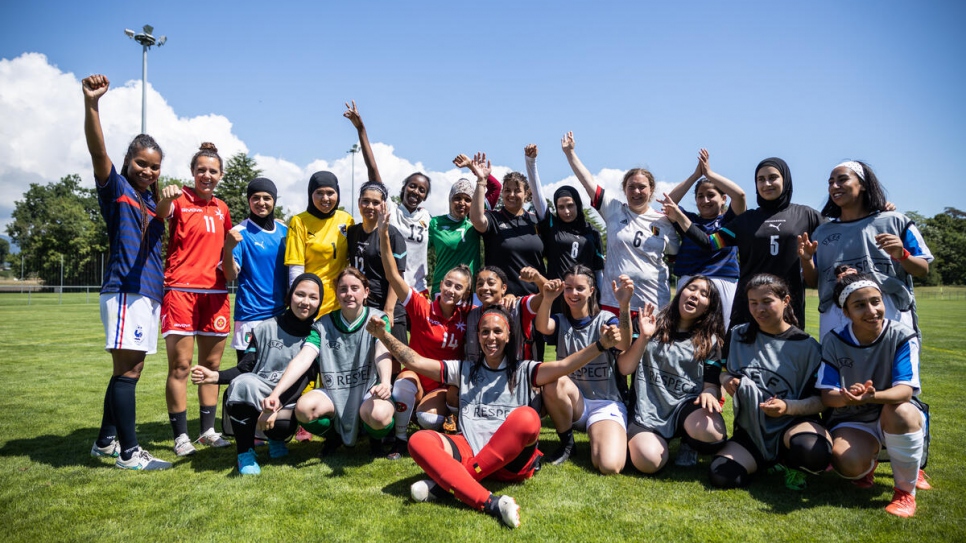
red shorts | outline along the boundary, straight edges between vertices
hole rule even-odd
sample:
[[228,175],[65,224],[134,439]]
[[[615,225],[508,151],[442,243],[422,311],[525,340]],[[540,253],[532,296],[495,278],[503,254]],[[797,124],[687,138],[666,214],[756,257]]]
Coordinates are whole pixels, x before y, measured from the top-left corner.
[[425,376],[421,374],[417,374],[418,379],[424,395],[439,388],[443,387],[442,383],[431,378]]
[[[518,471],[514,471],[506,468],[500,468],[486,478],[507,482],[517,482],[532,478],[535,472],[535,462],[542,454],[537,447],[533,445],[531,454]],[[447,439],[456,447],[461,465],[471,474],[476,473],[475,456],[470,445],[462,434],[454,435],[439,434],[440,439]],[[519,458],[510,461],[508,465],[519,464]]]
[[199,293],[174,290],[167,290],[164,295],[161,310],[161,335],[165,337],[169,334],[188,335],[228,336],[230,332],[230,307],[228,293]]

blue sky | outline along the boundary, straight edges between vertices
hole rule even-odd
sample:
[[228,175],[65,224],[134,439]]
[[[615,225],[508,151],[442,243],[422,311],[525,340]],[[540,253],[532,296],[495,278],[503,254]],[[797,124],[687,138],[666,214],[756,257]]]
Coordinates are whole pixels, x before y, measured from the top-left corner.
[[[213,140],[225,153],[248,151],[280,186],[281,204],[296,212],[306,205],[305,185],[312,170],[330,168],[339,175],[347,196],[355,131],[341,115],[344,101],[355,98],[366,122],[391,186],[416,168],[430,172],[440,196],[459,175],[450,162],[457,153],[484,150],[501,169],[523,170],[522,147],[531,141],[540,145],[540,174],[546,186],[565,181],[572,174],[558,146],[562,132],[574,130],[580,159],[610,187],[629,167],[648,166],[659,180],[674,184],[692,172],[699,147],[709,148],[712,167],[740,184],[754,201],[753,170],[760,159],[779,155],[791,165],[797,202],[821,208],[829,170],[844,158],[869,161],[900,210],[934,215],[947,206],[966,208],[959,174],[947,172],[966,152],[964,85],[966,78],[966,2],[496,2],[480,3],[428,2],[5,2],[0,11],[0,190],[0,227],[27,183],[51,181],[71,172],[92,179],[82,139],[80,78],[99,71],[113,80],[103,109],[117,124],[105,129],[112,155],[119,163],[127,143],[140,127],[140,47],[122,33],[149,23],[169,42],[149,53],[149,129],[168,152],[162,173],[188,179],[187,159],[200,141]],[[431,203],[432,213],[444,211],[444,197]]]

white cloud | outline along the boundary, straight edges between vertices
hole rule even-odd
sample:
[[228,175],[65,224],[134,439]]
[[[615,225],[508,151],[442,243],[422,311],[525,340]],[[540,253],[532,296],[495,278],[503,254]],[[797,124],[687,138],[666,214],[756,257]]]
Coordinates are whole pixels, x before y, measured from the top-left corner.
[[[75,74],[62,72],[40,53],[26,53],[14,59],[0,59],[0,172],[0,231],[9,223],[14,204],[31,183],[53,183],[65,174],[79,173],[87,186],[93,186],[93,176],[83,131],[83,103],[80,80]],[[149,84],[148,91],[148,132],[156,138],[165,153],[162,169],[163,175],[190,180],[189,160],[202,141],[214,141],[223,157],[250,150],[232,131],[232,122],[224,116],[213,114],[188,118],[179,116]],[[277,184],[280,202],[290,214],[304,210],[307,204],[306,185],[311,174],[320,170],[330,170],[339,178],[344,205],[349,209],[353,164],[351,155],[319,158],[303,166],[275,157],[261,155],[255,150],[254,157],[259,168]],[[110,157],[119,165],[130,141],[140,131],[141,109],[141,81],[129,81],[122,84],[115,82],[101,101],[101,120]],[[432,194],[425,204],[432,215],[447,213],[449,189],[455,181],[471,174],[454,168],[444,171],[427,171],[422,163],[396,156],[393,146],[376,142],[372,147],[382,177],[392,194],[398,194],[403,178],[414,172],[421,171],[433,180]],[[619,191],[624,171],[604,168],[595,176],[598,183],[613,191]],[[368,178],[361,155],[355,158],[355,190]],[[571,176],[558,181],[545,180],[547,196],[563,183],[580,187],[575,177]],[[510,168],[494,165],[493,174],[501,178]],[[658,183],[658,196],[672,184]]]

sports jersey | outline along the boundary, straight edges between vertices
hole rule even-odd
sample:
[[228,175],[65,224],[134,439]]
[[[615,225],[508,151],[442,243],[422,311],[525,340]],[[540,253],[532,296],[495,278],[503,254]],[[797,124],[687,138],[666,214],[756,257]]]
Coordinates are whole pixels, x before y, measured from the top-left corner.
[[913,221],[901,213],[885,211],[872,214],[864,218],[846,222],[835,220],[822,224],[815,230],[813,239],[818,245],[814,258],[818,284],[820,317],[824,320],[827,313],[834,309],[832,295],[836,281],[834,270],[838,265],[849,265],[859,272],[872,274],[880,286],[887,309],[886,318],[899,320],[897,312],[914,311],[913,276],[903,269],[901,262],[892,259],[889,254],[877,247],[875,236],[883,233],[896,235],[901,238],[905,249],[913,256],[920,257],[929,262],[933,261],[933,257]]
[[[682,237],[681,245],[675,259],[674,266],[674,274],[679,277],[686,276],[700,275],[738,279],[740,274],[737,247],[728,247],[716,250],[710,250],[700,246],[685,236],[685,232],[675,223],[673,223],[678,232]],[[734,211],[729,207],[725,214],[709,219],[703,218],[699,214],[685,210],[681,210],[693,223],[697,225],[707,234],[711,234],[736,217]]]
[[467,316],[471,308],[464,304],[457,306],[449,319],[444,319],[438,296],[432,303],[411,287],[410,291],[403,303],[411,326],[409,345],[414,351],[424,357],[437,360],[456,359],[462,356],[467,326]]
[[[252,340],[246,354],[252,351],[255,355],[254,364],[232,379],[227,390],[227,403],[244,403],[261,408],[261,401],[271,393],[272,388],[277,385],[289,363],[300,352],[306,337],[290,334],[280,327],[276,318],[271,318],[257,325],[252,332]],[[266,395],[266,384],[269,388]]]
[[815,395],[814,386],[815,375],[821,360],[821,348],[818,342],[796,327],[792,327],[782,334],[775,336],[759,331],[753,343],[744,343],[739,340],[748,329],[748,323],[732,327],[726,358],[726,372],[740,378],[740,383],[734,397],[734,425],[744,430],[766,460],[771,461],[777,458],[780,440],[784,432],[797,418],[789,416],[779,417],[769,417],[759,408],[759,404],[771,398],[799,400]]
[[485,211],[488,224],[486,232],[482,234],[484,245],[484,261],[487,266],[495,266],[500,268],[508,275],[507,292],[516,296],[536,293],[536,285],[524,282],[520,279],[520,270],[525,267],[533,267],[542,274],[547,273],[543,261],[543,243],[537,231],[537,218],[532,212],[524,211],[521,215],[512,216],[502,208],[495,211],[491,210]]
[[703,390],[709,374],[718,375],[718,371],[711,371],[708,366],[716,364],[716,361],[695,361],[695,348],[688,332],[674,334],[668,344],[653,339],[647,343],[643,356],[634,373],[634,390],[633,419],[636,424],[669,440],[674,437],[681,423],[680,415],[686,405],[695,401]]
[[[850,323],[823,338],[822,362],[819,370],[817,388],[835,390],[871,380],[875,389],[881,391],[900,385],[911,386],[915,395],[920,391],[919,370],[919,357],[920,345],[915,330],[897,321],[886,320],[879,337],[868,345],[861,345],[855,337]],[[868,403],[863,405],[846,406],[833,409],[827,423],[830,428],[841,422],[875,422],[882,412],[882,404]]]
[[592,205],[601,215],[605,222],[607,234],[607,252],[601,291],[601,305],[616,307],[620,306],[609,285],[621,275],[626,273],[634,282],[634,294],[630,304],[632,308],[644,307],[645,303],[650,302],[660,309],[670,301],[669,271],[664,261],[664,254],[675,255],[680,245],[678,236],[668,219],[650,208],[640,214],[632,212],[626,204],[612,197],[609,192],[599,186]]
[[387,202],[389,214],[390,225],[395,227],[404,237],[406,244],[406,267],[404,277],[407,283],[420,292],[428,290],[427,279],[428,272],[427,255],[427,250],[429,239],[428,232],[431,219],[428,211],[422,207],[418,207],[412,214],[404,205],[398,205],[389,198]]
[[430,221],[429,232],[429,244],[435,251],[435,264],[432,277],[432,295],[439,293],[439,286],[448,271],[460,264],[469,265],[473,277],[480,268],[480,245],[481,235],[476,231],[468,217],[460,221],[453,220],[449,215],[434,216]]
[[287,227],[279,221],[274,222],[274,229],[270,231],[263,230],[259,225],[246,218],[232,229],[241,233],[242,239],[232,250],[232,257],[239,270],[237,277],[238,287],[235,298],[234,321],[252,321],[265,320],[284,311],[288,277],[284,261]]
[[[350,265],[358,269],[365,275],[369,282],[369,295],[367,299],[367,306],[380,310],[384,309],[387,297],[391,288],[381,259],[381,245],[378,227],[366,234],[362,223],[349,226],[347,235],[348,260]],[[395,227],[389,225],[390,249],[398,270],[402,274],[407,270],[407,245],[405,239]],[[405,313],[400,300],[393,309],[395,323],[405,323]]]
[[335,279],[345,267],[347,260],[347,228],[355,223],[353,218],[344,210],[336,210],[331,218],[319,219],[306,211],[296,215],[290,220],[284,262],[288,266],[304,266],[304,271],[318,276],[323,282],[323,298],[319,314],[323,315],[337,309],[339,305],[335,293]]
[[796,204],[789,205],[777,211],[759,208],[746,211],[710,236],[699,229],[696,237],[694,228],[688,230],[687,236],[702,246],[717,249],[734,246],[738,248],[740,267],[740,276],[730,321],[733,326],[751,321],[745,285],[750,278],[759,273],[770,273],[787,281],[794,311],[800,327],[805,327],[805,312],[804,285],[798,251],[797,236],[807,232],[811,238],[822,219],[818,212],[809,207]]
[[156,217],[156,203],[149,189],[140,193],[113,167],[104,185],[96,184],[98,204],[107,227],[109,244],[109,255],[102,282],[101,293],[131,293],[141,295],[160,303],[163,297],[164,276],[162,267],[161,250],[165,229],[163,219]]
[[547,261],[547,279],[562,279],[563,275],[577,264],[585,265],[595,272],[604,269],[603,247],[599,232],[590,228],[583,232],[579,233],[571,229],[562,228],[560,219],[548,211],[538,225],[538,230],[545,249],[544,253]]
[[[569,376],[576,385],[585,399],[623,402],[627,387],[625,378],[616,370],[616,358],[613,351],[609,349],[601,353],[587,364],[573,372]],[[561,360],[600,340],[600,328],[606,324],[614,325],[618,323],[617,317],[608,311],[600,311],[597,315],[577,323],[561,313],[554,315],[556,332],[548,343],[556,345],[557,360]]]
[[183,187],[181,196],[174,200],[169,218],[171,230],[167,248],[167,265],[165,271],[165,288],[198,292],[227,292],[225,277],[220,267],[226,233],[233,227],[227,205],[216,197],[206,200],[197,195],[193,187]]
[[481,362],[475,376],[473,372],[474,361],[441,360],[441,377],[445,384],[459,387],[459,428],[472,449],[474,454],[478,454],[515,408],[528,405],[533,398],[533,385],[540,362],[525,360],[519,361],[513,376],[513,386],[508,378],[505,359],[497,369],[490,369],[485,362]]
[[[528,295],[517,300],[510,314],[509,323],[511,327],[511,332],[517,343],[517,359],[520,360],[532,357],[532,322],[537,314],[529,307],[533,295]],[[483,308],[479,306],[472,309],[467,316],[467,332],[465,336],[464,359],[474,361],[479,359],[480,354],[478,331]]]
[[368,391],[377,383],[378,375],[375,363],[375,344],[379,341],[366,330],[365,324],[373,314],[385,319],[385,314],[377,309],[366,308],[358,327],[352,330],[345,327],[339,310],[328,313],[316,321],[310,334],[305,341],[305,345],[318,351],[317,360],[321,383],[335,407],[335,421],[332,427],[342,438],[345,445],[352,446],[356,443],[361,423],[359,410]]

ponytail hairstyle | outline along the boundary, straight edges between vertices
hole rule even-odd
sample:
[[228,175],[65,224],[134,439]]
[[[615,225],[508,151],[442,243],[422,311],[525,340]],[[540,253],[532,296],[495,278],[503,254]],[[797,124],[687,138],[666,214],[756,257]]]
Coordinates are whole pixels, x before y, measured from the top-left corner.
[[479,280],[479,275],[484,271],[490,272],[495,274],[499,278],[502,283],[504,287],[508,286],[508,278],[506,274],[501,267],[494,266],[486,266],[477,272],[476,280],[473,285],[473,292],[477,291],[475,287],[477,281]]
[[[584,276],[588,279],[591,288],[597,289],[593,270],[588,267],[581,264],[576,264],[575,266],[564,273],[562,278],[565,282],[567,277],[579,275]],[[594,317],[600,313],[600,307],[597,300],[597,297],[593,292],[587,297],[588,311],[589,316]],[[563,308],[563,312],[566,317],[573,319],[569,305],[564,299]]]
[[[853,172],[859,180],[861,186],[865,189],[861,195],[863,208],[870,213],[883,212],[888,201],[884,190],[870,166],[866,163],[861,161],[850,161],[860,166],[863,174],[859,175],[853,169]],[[841,208],[832,201],[831,197],[829,197],[821,212],[822,216],[833,218],[837,218],[841,217]],[[847,164],[848,163],[844,163],[839,166]]]
[[523,186],[525,194],[524,199],[524,203],[532,201],[532,193],[526,176],[519,172],[511,171],[503,177],[503,191],[505,191],[509,183],[517,183]]
[[[158,152],[158,153],[163,160],[163,151],[152,136],[145,134],[139,134],[130,143],[122,163],[120,174],[127,179],[128,175],[128,167],[135,154],[146,149],[152,149]],[[157,181],[150,186],[152,195],[156,203],[160,200],[160,192]],[[143,206],[142,204],[142,213],[145,213]]]
[[724,339],[724,328],[720,296],[716,288],[707,276],[696,275],[691,277],[685,285],[679,287],[674,297],[669,304],[662,309],[657,316],[656,331],[653,338],[662,343],[671,343],[681,321],[680,307],[680,300],[686,288],[694,282],[700,280],[704,281],[708,288],[708,306],[705,312],[692,325],[688,332],[694,347],[694,361],[703,362],[712,358],[717,348],[723,345]]
[[222,160],[215,145],[210,142],[203,142],[200,146],[198,151],[194,154],[191,160],[190,167],[193,175],[198,159],[201,157],[209,157],[217,159],[219,164],[219,169],[223,171],[224,169]]
[[[778,298],[783,299],[787,296],[790,297],[790,292],[786,282],[782,279],[774,275],[765,273],[760,273],[752,277],[744,288],[746,294],[751,290],[766,287]],[[754,342],[760,329],[756,320],[752,317],[745,332],[739,340],[743,343],[749,344]],[[793,326],[798,327],[798,322],[792,304],[788,302],[783,313],[783,321]]]
[[468,302],[472,299],[473,291],[473,275],[471,269],[465,264],[461,263],[449,270],[446,275],[455,272],[465,277],[467,281],[467,287],[464,291],[462,298],[458,301],[457,305],[463,304]]
[[[480,323],[489,315],[496,315],[503,320],[507,327],[508,337],[503,354],[506,360],[506,372],[510,389],[516,388],[516,370],[519,364],[517,357],[517,338],[514,337],[513,328],[510,324],[511,317],[502,306],[497,304],[489,307],[483,310],[480,317]],[[470,372],[470,382],[474,381],[480,369],[485,362],[485,356],[482,347],[482,341],[481,344],[479,358],[474,362]],[[477,327],[477,334],[479,334],[479,324]]]

